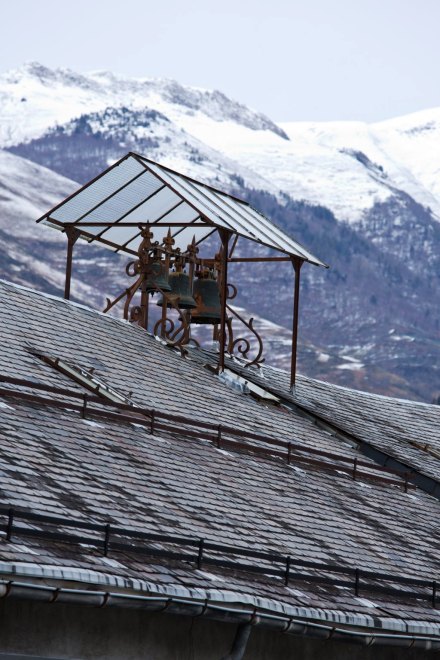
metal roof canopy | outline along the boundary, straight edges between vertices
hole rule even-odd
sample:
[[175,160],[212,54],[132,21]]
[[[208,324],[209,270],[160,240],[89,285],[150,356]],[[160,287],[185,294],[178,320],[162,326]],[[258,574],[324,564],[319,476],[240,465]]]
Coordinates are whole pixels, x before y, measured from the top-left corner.
[[75,228],[81,237],[90,242],[97,241],[114,250],[136,255],[141,240],[140,226],[148,224],[153,232],[156,227],[163,229],[163,237],[170,230],[176,245],[184,252],[194,236],[198,244],[218,229],[248,239],[292,257],[320,266],[327,266],[246,202],[154,162],[140,155],[130,152],[98,176],[37,220],[63,231],[69,228]]
[[[226,351],[233,352],[235,346],[244,358],[250,349],[249,340],[242,338],[234,339],[230,314],[244,324],[257,340],[259,349],[256,356],[248,364],[261,364],[262,342],[253,325],[253,318],[247,322],[226,302],[236,296],[230,294],[228,280],[228,262],[263,261],[290,261],[294,271],[294,290],[291,365],[291,389],[295,387],[296,373],[299,306],[300,272],[304,262],[326,267],[324,263],[315,257],[246,202],[134,153],[129,153],[37,220],[64,232],[67,238],[66,272],[64,298],[70,299],[73,249],[75,243],[80,236],[89,242],[96,241],[118,252],[122,251],[137,258],[133,263],[135,270],[127,275],[138,276],[134,284],[108,303],[104,313],[125,298],[124,317],[128,320],[131,301],[136,292],[141,293],[141,304],[134,307],[135,315],[132,319],[148,331],[149,303],[145,285],[148,279],[150,255],[154,233],[158,244],[162,242],[165,261],[169,265],[170,254],[185,255],[191,265],[189,278],[193,281],[196,259],[194,242],[199,245],[216,231],[221,241],[221,249],[214,259],[199,258],[199,263],[213,262],[216,268],[220,297],[220,323],[214,326],[214,335],[219,342],[219,372],[224,371]],[[161,336],[180,347],[191,340],[190,328],[191,318],[179,311],[180,326],[176,330],[173,321],[167,335],[167,305],[179,309],[160,288],[156,287],[162,294]],[[232,256],[239,236],[282,253],[283,256],[271,257],[256,256],[236,258]]]

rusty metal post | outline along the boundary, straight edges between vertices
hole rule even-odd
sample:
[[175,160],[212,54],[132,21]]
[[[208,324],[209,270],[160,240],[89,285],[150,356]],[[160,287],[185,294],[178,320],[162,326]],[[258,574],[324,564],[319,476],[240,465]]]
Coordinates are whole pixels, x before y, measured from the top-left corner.
[[[192,292],[194,283],[196,260],[199,249],[196,244],[195,235],[190,243],[187,247],[188,259],[188,269],[189,283],[190,289]],[[188,341],[191,336],[191,310],[187,310],[186,314],[186,318],[188,323]]]
[[[163,265],[168,278],[169,276],[170,267],[171,261],[171,255],[173,252],[173,246],[175,241],[172,237],[170,228],[168,230],[167,235],[164,239],[163,242],[165,246],[165,255],[164,264],[161,265],[163,269]],[[167,303],[168,301],[164,292],[162,295],[161,323],[161,336],[164,340],[166,337],[167,309]]]
[[296,373],[297,351],[298,332],[299,310],[300,271],[304,261],[296,257],[292,257],[291,261],[294,269],[295,278],[294,285],[294,294],[293,317],[292,342],[291,367],[290,389],[294,392],[296,381]]
[[73,227],[67,227],[66,230],[67,240],[68,238],[67,249],[66,264],[65,279],[64,298],[68,301],[70,298],[71,281],[72,269],[73,247],[80,235],[79,231]]
[[161,330],[160,334],[161,338],[165,339],[166,338],[166,334],[167,312],[167,300],[165,295],[163,295],[163,298],[161,312]]
[[144,276],[141,286],[141,303],[140,307],[141,311],[140,320],[140,326],[146,330],[148,330],[149,312],[149,294],[146,290],[146,280]]
[[151,232],[149,222],[140,231],[142,238],[142,240],[138,248],[138,259],[139,268],[142,278],[140,290],[141,290],[141,302],[140,306],[141,312],[139,325],[146,330],[148,330],[149,316],[149,293],[146,289],[146,284],[148,275],[150,272],[151,256],[151,252],[153,233]]
[[218,369],[219,373],[224,371],[225,357],[226,323],[227,279],[228,249],[230,234],[231,233],[223,229],[218,231],[222,242],[221,263],[221,286],[220,297],[221,307],[219,341],[219,364]]

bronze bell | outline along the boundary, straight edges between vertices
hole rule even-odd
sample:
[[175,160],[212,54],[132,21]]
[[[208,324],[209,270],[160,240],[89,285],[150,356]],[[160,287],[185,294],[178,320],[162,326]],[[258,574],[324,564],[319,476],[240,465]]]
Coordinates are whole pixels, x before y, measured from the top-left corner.
[[150,271],[147,276],[145,288],[147,292],[155,293],[157,287],[167,292],[171,291],[171,287],[168,280],[168,273],[166,270],[165,262],[158,259],[152,262],[150,266]]
[[221,314],[220,295],[217,282],[214,278],[213,273],[208,270],[204,270],[198,275],[198,279],[194,282],[193,293],[197,306],[191,313],[191,321],[197,324],[216,324],[221,322]]
[[[198,306],[192,295],[190,285],[190,280],[188,274],[179,269],[177,272],[171,272],[169,275],[170,295],[175,296],[177,306],[181,309],[192,309]],[[163,305],[163,297],[161,297],[157,303],[158,307]],[[171,308],[171,304],[168,301],[167,307]]]

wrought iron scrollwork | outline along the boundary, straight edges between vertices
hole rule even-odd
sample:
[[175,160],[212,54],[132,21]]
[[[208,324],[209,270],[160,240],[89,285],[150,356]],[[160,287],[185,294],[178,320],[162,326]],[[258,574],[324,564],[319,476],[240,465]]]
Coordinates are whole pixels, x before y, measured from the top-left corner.
[[[225,344],[227,352],[231,354],[238,353],[241,357],[247,361],[246,367],[254,365],[260,367],[265,360],[262,358],[263,350],[263,343],[260,336],[254,327],[254,319],[250,318],[248,322],[233,308],[226,302],[226,308],[229,313],[243,324],[249,331],[256,341],[256,353],[251,360],[249,354],[254,349],[249,338],[242,336],[234,338],[233,319],[231,316],[227,316],[226,323],[226,327],[227,335]],[[227,288],[227,300],[233,300],[237,295],[238,291],[235,285],[228,283]]]
[[[169,344],[183,351],[185,346],[191,343],[199,347],[198,341],[191,337],[191,311],[179,308],[180,296],[174,291],[166,290],[168,286],[168,275],[163,275],[169,272],[171,264],[177,268],[182,267],[182,259],[186,259],[190,266],[190,282],[193,278],[195,266],[204,265],[204,261],[196,259],[198,250],[194,239],[183,258],[179,249],[173,249],[174,240],[169,232],[160,247],[158,241],[152,242],[153,235],[148,227],[141,230],[142,240],[138,249],[138,258],[129,262],[125,269],[127,276],[135,279],[132,285],[124,290],[113,300],[108,299],[104,312],[110,311],[115,305],[124,300],[123,318],[147,328],[149,311],[148,296],[158,292],[162,295],[161,306],[162,310],[160,318],[154,324],[153,333],[159,336]],[[260,366],[263,362],[263,342],[255,328],[253,317],[248,322],[227,302],[235,299],[237,295],[237,286],[228,283],[226,289],[225,309],[226,313],[225,326],[225,341],[221,342],[225,352],[238,355],[247,361],[247,366],[253,365]],[[249,331],[236,337],[234,333],[233,321],[237,320]],[[220,275],[221,261],[219,254],[211,265]],[[140,292],[140,304],[133,304],[134,296]],[[214,337],[219,338],[219,328],[216,324]],[[173,319],[168,314],[169,310],[176,312]]]
[[[156,323],[153,330],[153,333],[162,337],[169,343],[178,346],[183,346],[191,342],[198,346],[200,345],[196,340],[191,338],[190,331],[190,326],[185,311],[178,308],[178,297],[163,290],[156,286],[156,290],[162,294],[163,298],[163,310],[162,317]],[[178,314],[177,323],[164,314],[167,308],[173,308]]]
[[144,278],[144,274],[138,276],[137,280],[129,287],[122,292],[115,298],[112,300],[107,297],[106,300],[107,304],[102,313],[107,313],[111,309],[119,302],[123,299],[126,298],[124,306],[124,314],[123,316],[125,320],[129,319],[130,304],[134,296],[141,286]]
[[153,235],[148,228],[144,228],[141,232],[142,239],[138,251],[138,259],[130,261],[125,268],[126,274],[130,277],[137,277],[136,281],[129,287],[122,292],[113,300],[106,298],[107,304],[103,312],[106,313],[116,305],[120,301],[125,298],[124,311],[123,316],[125,320],[133,320],[133,316],[141,317],[142,307],[136,306],[136,313],[130,314],[130,306],[134,296],[141,287],[143,283],[152,271],[152,266],[150,256],[151,249],[156,248],[157,250],[158,243],[153,244],[151,241]]

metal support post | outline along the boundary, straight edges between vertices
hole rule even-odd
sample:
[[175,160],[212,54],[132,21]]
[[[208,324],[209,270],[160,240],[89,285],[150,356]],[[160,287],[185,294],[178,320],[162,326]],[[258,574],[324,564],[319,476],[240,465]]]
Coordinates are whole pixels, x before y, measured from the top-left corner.
[[296,380],[297,347],[298,335],[299,307],[300,276],[300,271],[304,261],[296,257],[292,257],[292,263],[294,270],[295,277],[294,286],[293,324],[292,335],[291,373],[290,384],[290,388],[292,392],[295,390]]
[[226,314],[227,288],[227,276],[228,254],[230,234],[231,233],[223,229],[218,231],[222,242],[221,263],[221,287],[220,296],[221,308],[219,340],[219,364],[218,369],[219,373],[223,372],[225,363],[226,323],[227,319]]
[[141,286],[141,303],[140,307],[141,311],[140,318],[140,326],[146,330],[148,330],[149,314],[149,294],[146,289],[146,281],[144,277]]
[[65,281],[64,298],[68,301],[70,298],[71,281],[72,269],[73,247],[80,235],[79,231],[73,227],[66,228],[66,233],[68,241],[67,246],[66,266],[65,277]]

